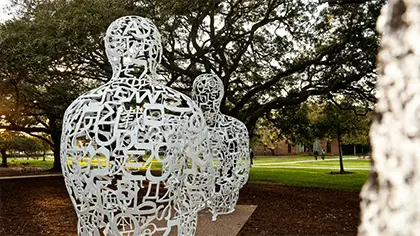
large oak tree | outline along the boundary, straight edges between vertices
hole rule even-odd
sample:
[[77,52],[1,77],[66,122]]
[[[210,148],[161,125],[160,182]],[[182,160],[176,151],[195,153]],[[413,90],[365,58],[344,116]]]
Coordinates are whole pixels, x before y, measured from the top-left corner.
[[375,23],[383,1],[343,1],[269,0],[179,1],[153,0],[92,0],[88,1],[80,0],[15,0],[17,17],[0,26],[0,95],[3,99],[0,105],[1,128],[23,131],[36,136],[43,131],[51,136],[49,142],[54,151],[56,160],[55,169],[59,169],[59,146],[61,131],[61,121],[65,108],[81,93],[109,80],[111,72],[104,53],[102,38],[109,23],[121,16],[135,14],[153,19],[163,35],[164,55],[160,69],[161,79],[168,85],[188,94],[195,76],[205,72],[216,73],[222,80],[226,89],[220,110],[243,121],[252,133],[258,119],[271,111],[304,102],[311,96],[340,93],[362,101],[374,101],[375,67],[375,57],[378,46],[378,35],[375,29]]

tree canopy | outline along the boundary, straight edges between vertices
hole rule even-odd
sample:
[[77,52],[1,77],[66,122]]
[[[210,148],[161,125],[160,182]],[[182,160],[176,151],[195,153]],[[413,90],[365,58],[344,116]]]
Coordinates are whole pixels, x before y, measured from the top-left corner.
[[271,123],[275,128],[279,130],[279,136],[283,139],[295,144],[301,144],[305,146],[311,146],[316,139],[321,137],[320,136],[317,131],[318,113],[316,110],[320,107],[316,104],[307,102],[301,104],[289,106],[285,108],[276,110],[265,116],[264,119]]
[[7,166],[7,156],[8,158],[7,152],[16,151],[24,152],[28,157],[39,151],[44,151],[45,147],[41,141],[30,137],[26,136],[19,132],[10,131],[6,130],[0,130],[0,153],[2,157],[2,162],[1,166]]
[[326,137],[338,140],[340,165],[340,172],[345,172],[344,170],[342,158],[342,143],[349,143],[353,144],[358,143],[368,144],[368,138],[369,128],[371,120],[371,116],[366,114],[370,112],[364,112],[363,108],[355,106],[347,101],[342,101],[339,103],[328,102],[323,106],[317,121],[318,132],[321,137]]
[[154,21],[163,36],[164,52],[160,73],[163,83],[188,94],[195,77],[204,72],[216,73],[222,80],[225,87],[225,96],[222,101],[221,112],[241,119],[252,133],[258,119],[275,110],[302,103],[312,96],[342,94],[352,97],[362,103],[374,101],[375,67],[375,57],[378,47],[378,35],[374,26],[384,1],[353,1],[259,0],[192,1],[110,0],[58,0],[50,1],[28,0],[14,0],[17,17],[0,25],[0,95],[3,99],[0,105],[0,128],[22,131],[42,138],[39,132],[50,134],[52,139],[45,139],[52,147],[58,160],[62,117],[67,106],[80,94],[110,79],[111,69],[104,52],[103,37],[107,27],[113,20],[124,15],[138,15],[150,18]]

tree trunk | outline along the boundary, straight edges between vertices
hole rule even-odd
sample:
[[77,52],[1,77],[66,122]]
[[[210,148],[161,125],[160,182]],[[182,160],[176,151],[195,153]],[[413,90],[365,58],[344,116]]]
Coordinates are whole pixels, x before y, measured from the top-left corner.
[[43,161],[46,161],[46,153],[47,152],[43,151]]
[[2,162],[1,166],[3,167],[7,167],[8,166],[7,163],[7,156],[6,151],[5,149],[1,149],[0,151],[2,156]]
[[61,132],[56,131],[51,134],[51,138],[54,144],[53,150],[54,158],[54,162],[52,170],[54,171],[61,172],[62,168],[61,170],[60,153],[60,148],[61,136]]
[[356,148],[356,144],[352,145],[354,146],[354,154],[356,157],[357,153]]
[[359,228],[359,235],[418,235],[420,231],[420,123],[419,115],[420,105],[420,19],[420,1],[404,0],[390,0],[389,5],[382,10],[382,14],[378,21],[378,28],[382,33],[382,46],[378,56],[378,69],[379,77],[377,82],[379,98],[375,108],[376,112],[370,132],[373,163],[371,174],[361,193],[361,224]]
[[340,169],[340,173],[345,173],[343,165],[342,151],[341,138],[341,134],[340,129],[341,128],[337,127],[337,135],[339,151],[339,155]]

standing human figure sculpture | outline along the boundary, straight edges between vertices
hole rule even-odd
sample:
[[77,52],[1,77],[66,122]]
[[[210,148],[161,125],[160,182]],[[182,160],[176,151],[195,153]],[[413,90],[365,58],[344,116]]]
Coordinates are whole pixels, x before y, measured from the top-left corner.
[[126,16],[118,19],[111,24],[106,33],[105,41],[106,53],[113,70],[112,78],[109,82],[82,95],[69,106],[64,116],[61,150],[61,162],[66,185],[78,217],[78,235],[151,235],[158,232],[168,235],[172,226],[178,226],[178,235],[194,235],[197,222],[197,211],[203,208],[213,191],[214,186],[205,119],[199,107],[187,96],[156,82],[156,68],[160,62],[162,54],[161,37],[155,25],[148,19],[136,16]]
[[209,129],[210,143],[214,164],[215,162],[215,183],[216,185],[215,194],[209,206],[215,221],[218,214],[227,214],[234,211],[239,195],[239,191],[247,181],[250,167],[249,144],[249,136],[246,126],[236,118],[225,115],[220,112],[220,106],[224,93],[224,87],[222,82],[215,74],[202,74],[196,78],[193,84],[192,97],[202,110]]

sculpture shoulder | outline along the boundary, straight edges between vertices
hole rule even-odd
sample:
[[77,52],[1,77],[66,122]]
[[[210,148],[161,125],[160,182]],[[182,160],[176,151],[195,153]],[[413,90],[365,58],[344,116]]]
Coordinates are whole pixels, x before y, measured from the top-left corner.
[[184,94],[176,90],[169,87],[163,86],[164,87],[165,87],[169,94],[172,94],[176,96],[176,98],[177,98],[183,101],[183,106],[190,108],[196,113],[204,117],[203,114],[202,110],[199,107],[191,98]]
[[108,86],[109,88],[109,83],[106,83],[96,88],[84,93],[77,98],[68,106],[66,110],[65,115],[66,116],[70,113],[80,109],[87,104],[93,101],[99,102],[103,100],[103,98],[106,93]]
[[163,105],[163,107],[158,109],[164,109],[174,116],[191,116],[192,114],[196,114],[199,120],[204,122],[204,118],[200,108],[187,96],[179,92],[164,85],[149,83],[141,80],[135,81],[130,81],[129,78],[120,78],[122,79],[113,80],[107,83],[85,93],[80,96],[75,100],[71,104],[67,109],[65,115],[65,120],[71,119],[79,117],[79,114],[87,111],[94,112],[103,109],[114,110],[119,106],[124,106],[124,111],[128,111],[131,106],[136,107],[140,106],[146,109],[153,107],[157,108]]

